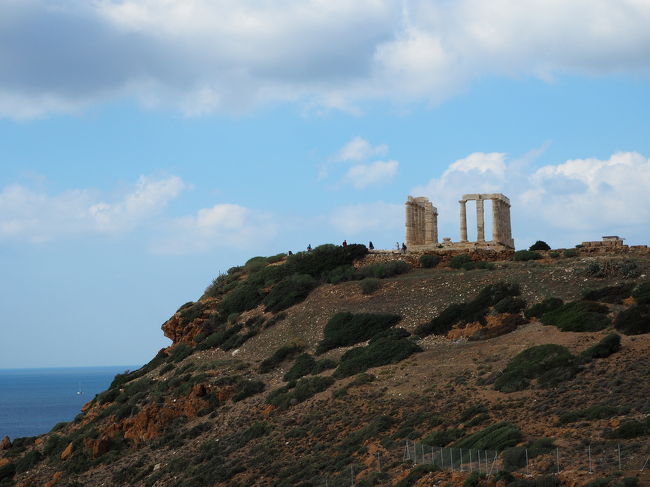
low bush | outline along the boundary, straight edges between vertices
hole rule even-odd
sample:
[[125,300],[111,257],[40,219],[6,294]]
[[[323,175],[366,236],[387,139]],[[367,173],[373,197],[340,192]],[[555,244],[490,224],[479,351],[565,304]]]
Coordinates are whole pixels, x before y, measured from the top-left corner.
[[329,359],[319,359],[316,363],[311,373],[314,375],[316,375],[326,370],[334,369],[338,366],[335,360]]
[[296,274],[288,277],[282,280],[275,285],[264,299],[264,303],[266,306],[266,312],[271,312],[275,313],[283,310],[303,301],[309,294],[312,290],[318,286],[318,282],[314,278],[309,275]]
[[285,264],[290,273],[304,274],[308,274],[315,278],[319,278],[328,272],[340,266],[351,265],[354,261],[363,257],[367,254],[368,250],[364,245],[356,244],[350,244],[345,247],[328,244],[315,247],[311,252],[302,252],[289,256]]
[[280,347],[270,357],[262,361],[259,368],[260,373],[267,373],[276,368],[279,364],[288,359],[292,358],[302,351],[303,347],[296,344],[291,344]]
[[460,438],[462,435],[462,430],[453,428],[449,428],[441,430],[429,434],[422,439],[422,443],[428,446],[435,447],[444,447]]
[[615,333],[606,335],[603,339],[593,346],[581,353],[581,357],[587,361],[601,358],[605,358],[619,351],[621,347],[621,336]]
[[525,389],[530,385],[530,380],[537,379],[540,386],[545,387],[555,386],[561,382],[572,378],[578,373],[578,360],[564,347],[553,344],[530,347],[520,353],[509,362],[501,375],[497,377],[494,383],[494,388],[502,392],[512,392]]
[[404,478],[395,485],[395,487],[412,487],[418,480],[424,476],[429,473],[438,471],[440,469],[435,465],[423,464],[416,467]]
[[472,472],[465,480],[462,485],[462,487],[480,487],[484,485],[482,481],[486,478],[486,474],[478,472]]
[[367,346],[354,348],[346,352],[341,358],[339,365],[334,373],[334,377],[347,377],[365,371],[370,368],[398,362],[422,350],[419,346],[410,340],[405,338],[395,338],[391,336],[383,336],[378,338],[371,340]]
[[236,324],[236,325],[228,327],[224,325],[218,330],[209,335],[198,344],[197,349],[200,350],[205,350],[222,346],[226,342],[233,336],[237,334],[244,327],[240,324]]
[[516,261],[523,261],[540,260],[542,257],[542,255],[535,251],[527,250],[519,250],[514,253],[513,260]]
[[262,381],[246,380],[242,380],[236,384],[235,391],[236,391],[232,398],[233,402],[238,402],[259,393],[263,392],[265,389],[265,385]]
[[632,295],[637,303],[638,304],[650,304],[650,282],[646,282],[638,285],[633,289]]
[[617,330],[627,335],[636,335],[650,333],[650,305],[643,304],[633,306],[628,309],[623,311],[618,314],[615,320],[614,325]]
[[439,264],[441,260],[440,256],[431,254],[428,254],[420,256],[419,261],[420,266],[424,268],[434,268]]
[[316,376],[302,378],[296,382],[292,382],[285,386],[271,392],[267,397],[266,402],[281,409],[286,409],[291,405],[302,402],[310,398],[314,395],[327,389],[336,381],[330,377],[324,377]]
[[479,414],[488,412],[484,404],[475,404],[468,407],[463,410],[459,419],[460,422],[465,422],[470,419]]
[[544,438],[532,441],[523,446],[507,448],[503,451],[503,466],[506,471],[513,471],[526,466],[527,459],[529,460],[538,456],[551,452],[555,447],[552,439]]
[[541,317],[541,321],[546,325],[554,325],[563,331],[582,332],[593,332],[602,330],[610,325],[610,321],[607,315],[608,311],[607,306],[588,301],[574,301],[576,302],[567,303],[556,309],[545,313]]
[[227,294],[225,296],[218,306],[219,313],[223,316],[228,316],[233,313],[240,313],[255,308],[262,300],[262,295],[258,287],[247,283],[239,284]]
[[547,251],[551,249],[551,248],[546,242],[539,240],[529,247],[529,251]]
[[620,304],[625,299],[631,296],[634,284],[622,284],[620,285],[609,286],[598,289],[587,291],[583,294],[583,300],[596,301],[614,304]]
[[372,277],[368,277],[360,281],[359,285],[361,290],[363,294],[368,295],[373,293],[380,288],[380,280]]
[[555,259],[559,258],[561,257],[561,253],[557,251],[550,251],[548,255],[552,258]]
[[445,335],[457,323],[467,323],[477,321],[484,324],[486,323],[485,316],[491,306],[493,306],[503,299],[509,296],[517,296],[521,293],[518,284],[501,282],[484,287],[475,299],[469,302],[450,305],[438,316],[429,322],[421,325],[417,327],[415,332],[417,336],[424,337],[432,334]]
[[[10,462],[0,467],[0,482],[8,481],[14,477],[16,473],[16,467],[15,463]],[[9,486],[10,484],[6,484]]]
[[612,430],[605,430],[603,434],[604,438],[621,439],[629,439],[647,435],[650,433],[649,425],[647,420],[643,422],[634,420],[628,420],[621,423],[620,426]]
[[400,315],[390,314],[385,314],[363,313],[355,314],[348,312],[341,312],[334,315],[327,323],[324,330],[324,339],[319,343],[316,353],[321,354],[328,350],[339,347],[353,345],[369,339],[378,333],[397,324],[401,319]]
[[635,261],[627,259],[626,260],[608,259],[609,260],[596,261],[590,262],[585,268],[583,272],[586,276],[594,278],[608,278],[617,277],[627,279],[632,279],[638,277],[641,273],[638,265]]
[[361,278],[372,277],[382,279],[405,273],[411,269],[410,265],[406,262],[399,260],[397,261],[388,261],[390,262],[372,264],[359,268],[358,273]]
[[294,381],[302,377],[311,373],[314,369],[316,365],[316,360],[309,354],[305,353],[300,355],[299,355],[293,365],[285,375],[283,379],[285,381]]
[[453,257],[450,259],[449,266],[455,269],[459,269],[463,267],[463,265],[467,264],[472,262],[471,256],[468,254],[462,254]]
[[494,310],[498,313],[508,313],[513,314],[520,313],[524,308],[525,310],[527,304],[525,300],[519,297],[510,296],[506,296],[494,305]]
[[596,405],[588,408],[561,414],[558,419],[559,424],[567,424],[582,420],[589,420],[587,421],[611,418],[619,414],[619,408],[607,405]]
[[552,297],[546,299],[539,303],[537,303],[526,310],[524,314],[528,318],[539,318],[544,314],[559,308],[564,304],[563,300],[559,298]]
[[570,258],[578,256],[578,250],[576,249],[565,249],[563,253],[564,255],[564,257]]
[[343,282],[350,281],[359,280],[361,277],[357,270],[354,266],[350,265],[343,265],[335,268],[328,272],[323,276],[326,281],[333,284],[337,284]]
[[183,360],[194,352],[194,349],[189,345],[187,343],[181,342],[173,348],[171,353],[169,357],[169,361],[175,363],[179,362]]
[[474,433],[454,443],[454,448],[459,448],[485,450],[502,450],[505,448],[513,446],[520,442],[522,438],[522,434],[515,424],[507,422],[498,422],[484,429]]

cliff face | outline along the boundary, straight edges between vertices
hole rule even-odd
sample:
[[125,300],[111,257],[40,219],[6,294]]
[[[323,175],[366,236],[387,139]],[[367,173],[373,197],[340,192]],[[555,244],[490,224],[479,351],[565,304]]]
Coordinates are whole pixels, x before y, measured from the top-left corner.
[[[468,271],[446,267],[445,261],[430,269],[393,264],[398,257],[364,257],[358,248],[349,254],[329,248],[312,260],[256,260],[217,279],[198,302],[184,304],[162,327],[173,343],[140,370],[117,376],[111,387],[86,405],[76,420],[40,437],[3,442],[0,451],[0,486],[83,485],[185,486],[238,485],[450,485],[583,485],[592,479],[612,476],[601,485],[635,485],[632,477],[648,482],[641,471],[650,430],[647,375],[650,371],[650,286],[643,286],[650,264],[647,255],[547,258],[533,262],[499,261],[491,268]],[[378,280],[379,288],[369,293],[361,278]],[[531,478],[546,476],[545,484],[533,484]],[[610,453],[621,451],[621,464]],[[545,300],[555,296],[565,303]]]

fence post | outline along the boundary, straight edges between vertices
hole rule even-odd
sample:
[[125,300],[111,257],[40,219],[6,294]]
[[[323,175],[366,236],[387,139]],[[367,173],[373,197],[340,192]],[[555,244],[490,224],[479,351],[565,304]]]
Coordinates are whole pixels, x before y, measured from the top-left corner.
[[620,443],[618,443],[618,457],[619,471],[622,471],[621,462],[621,456]]
[[588,449],[588,455],[589,467],[588,469],[589,473],[592,473],[592,468],[591,451],[591,444],[589,444]]
[[526,468],[526,475],[530,474],[529,473],[529,461],[527,449],[525,449]]
[[463,471],[463,461],[462,448],[460,448],[460,458],[459,471]]
[[453,448],[450,448],[450,459],[451,469],[452,473],[454,471],[453,460]]
[[440,446],[441,463],[441,468],[444,468],[444,461],[443,448],[441,447]]
[[470,474],[473,470],[472,459],[472,451],[470,447],[469,454],[469,458]]
[[477,450],[478,466],[478,472],[481,473],[481,459],[480,450]]
[[559,460],[559,448],[556,447],[556,465],[558,475],[560,473]]
[[497,460],[498,456],[498,451],[495,451],[495,455],[491,466],[490,467],[490,471],[489,469],[488,475],[491,475]]

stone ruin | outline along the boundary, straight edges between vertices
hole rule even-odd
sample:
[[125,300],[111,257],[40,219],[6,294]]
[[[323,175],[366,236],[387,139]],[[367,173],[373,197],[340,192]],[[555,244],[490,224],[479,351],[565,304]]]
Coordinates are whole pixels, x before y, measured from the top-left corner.
[[[475,249],[500,250],[509,250],[514,249],[514,242],[511,231],[510,206],[510,200],[504,195],[500,193],[490,193],[488,194],[465,194],[460,201],[460,242],[452,242],[450,238],[444,238],[441,244],[438,240],[438,230],[437,225],[438,211],[426,197],[415,197],[409,196],[405,204],[406,216],[406,232],[405,243],[409,250],[419,251],[439,249],[452,250]],[[468,201],[476,201],[477,223],[477,240],[473,242],[468,241],[466,207]],[[492,208],[492,225],[491,240],[485,241],[485,229],[484,204],[485,200],[490,200]]]

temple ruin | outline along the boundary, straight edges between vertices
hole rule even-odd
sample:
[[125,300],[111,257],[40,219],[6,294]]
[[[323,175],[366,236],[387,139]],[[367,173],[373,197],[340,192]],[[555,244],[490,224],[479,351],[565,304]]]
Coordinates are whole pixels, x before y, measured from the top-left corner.
[[[405,242],[409,250],[450,249],[467,249],[480,248],[497,250],[514,249],[514,242],[511,231],[510,206],[510,200],[504,195],[500,193],[491,193],[487,194],[464,194],[460,200],[460,241],[452,243],[451,238],[444,238],[442,243],[438,243],[438,234],[437,223],[438,211],[426,197],[415,197],[409,196],[405,204],[406,214],[406,235]],[[475,242],[468,241],[466,205],[468,201],[475,201],[476,208],[477,238]],[[485,200],[491,201],[492,215],[492,225],[491,240],[485,240]]]

